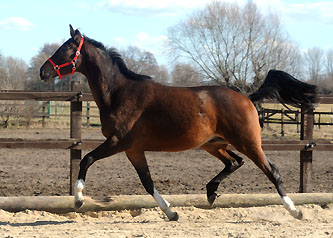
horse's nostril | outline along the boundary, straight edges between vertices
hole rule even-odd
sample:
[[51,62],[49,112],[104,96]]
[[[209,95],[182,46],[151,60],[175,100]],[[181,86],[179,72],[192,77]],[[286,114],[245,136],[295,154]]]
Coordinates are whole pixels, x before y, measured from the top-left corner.
[[48,74],[50,73],[48,73],[43,70],[41,70],[40,73],[40,77],[42,80],[47,79],[48,79],[50,75]]

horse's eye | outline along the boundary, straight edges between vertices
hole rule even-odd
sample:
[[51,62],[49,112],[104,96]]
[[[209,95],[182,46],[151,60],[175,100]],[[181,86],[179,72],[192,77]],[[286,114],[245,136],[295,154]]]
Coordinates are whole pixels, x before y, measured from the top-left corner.
[[65,46],[64,45],[61,49],[61,53],[65,53],[67,51],[67,47]]

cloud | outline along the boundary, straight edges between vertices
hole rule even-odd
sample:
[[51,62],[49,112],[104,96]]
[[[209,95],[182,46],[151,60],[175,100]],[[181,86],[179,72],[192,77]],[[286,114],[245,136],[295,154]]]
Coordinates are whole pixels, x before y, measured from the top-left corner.
[[0,20],[0,27],[8,30],[13,29],[25,31],[29,30],[34,26],[31,22],[24,18],[18,17],[11,17],[3,20]]
[[116,47],[126,47],[130,45],[133,45],[147,50],[153,52],[151,53],[156,53],[151,51],[158,51],[158,48],[168,39],[167,36],[163,35],[156,36],[152,36],[144,32],[140,32],[136,34],[136,35],[133,39],[129,40],[121,37],[116,37],[114,40]]
[[299,20],[316,21],[320,22],[324,24],[333,24],[333,2],[312,2],[314,3],[294,4],[287,12],[287,14],[291,17],[297,18]]
[[201,7],[214,0],[165,0],[161,1],[153,0],[108,0],[100,3],[99,5],[112,11],[128,15],[132,15],[159,16],[173,16],[177,15],[185,9],[194,9],[198,7]]
[[[165,43],[168,39],[167,36],[163,35],[159,35],[155,36],[150,35],[145,32],[138,32],[133,39],[129,40],[121,37],[118,37],[114,39],[114,46],[119,49],[124,49],[128,47],[129,46],[135,46],[141,49],[145,50],[154,54],[154,55],[157,59],[159,61],[159,59],[163,58],[165,52],[164,51],[163,47]],[[164,63],[166,62],[158,62],[160,63]]]
[[255,0],[254,2],[262,9],[268,10],[272,10],[277,13],[283,18],[288,21],[297,22],[319,22],[322,24],[333,24],[333,2],[329,1],[303,2],[305,3],[287,3],[287,1],[275,0],[268,1],[264,0]]
[[[174,16],[182,14],[187,10],[192,10],[203,7],[207,4],[212,2],[215,0],[165,0],[161,1],[155,0],[105,0],[97,4],[100,7],[108,9],[113,12],[120,13],[126,15],[156,16]],[[325,23],[331,24],[333,20],[333,1],[316,1],[310,2],[306,1],[299,3],[291,3],[287,1],[279,0],[253,0],[261,9],[273,11],[279,14],[283,17],[288,17],[289,19],[300,20],[312,20],[308,18],[315,20],[321,20]],[[238,3],[239,5],[243,5],[247,3],[247,0],[223,0],[232,3]]]

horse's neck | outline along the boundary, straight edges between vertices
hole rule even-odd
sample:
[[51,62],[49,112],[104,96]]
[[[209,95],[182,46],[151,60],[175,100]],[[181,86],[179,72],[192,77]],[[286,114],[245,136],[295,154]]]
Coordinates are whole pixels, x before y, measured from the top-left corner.
[[112,60],[99,49],[94,48],[90,49],[86,52],[86,62],[85,69],[82,73],[87,77],[90,89],[94,99],[96,103],[100,110],[106,108],[110,108],[111,104],[111,97],[112,93],[120,88],[122,83],[123,77],[116,77],[116,75],[119,75],[118,68],[112,64]]

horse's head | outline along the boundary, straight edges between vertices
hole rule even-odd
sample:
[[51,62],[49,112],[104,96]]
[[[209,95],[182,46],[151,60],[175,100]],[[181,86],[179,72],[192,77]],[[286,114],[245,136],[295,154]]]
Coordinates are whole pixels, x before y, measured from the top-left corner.
[[57,76],[60,78],[63,76],[74,73],[76,69],[80,66],[82,60],[80,56],[81,47],[82,47],[84,39],[81,34],[78,30],[74,30],[70,24],[70,32],[71,38],[66,41],[63,45],[59,47],[55,53],[46,61],[40,69],[40,76],[42,80],[47,81]]

